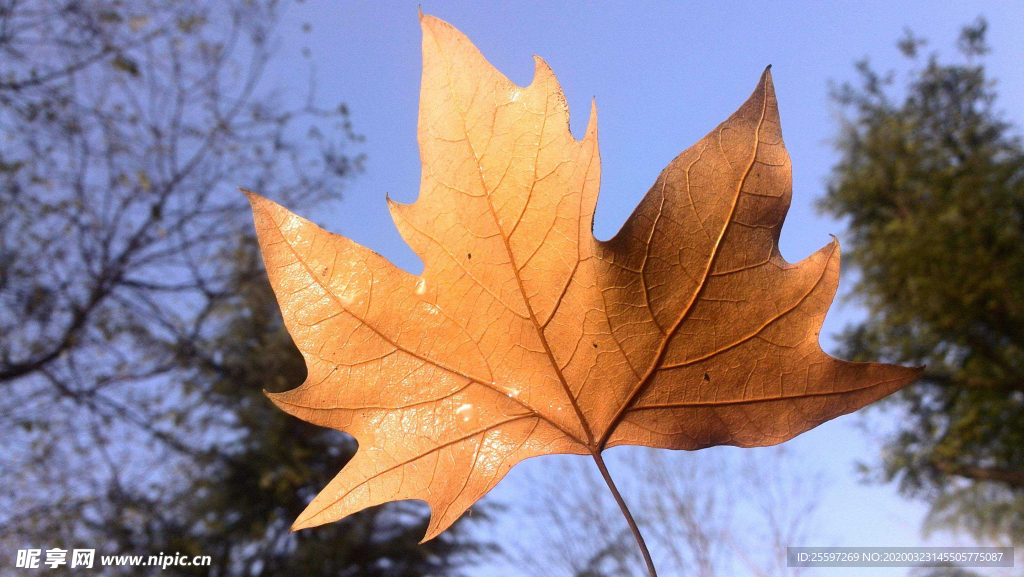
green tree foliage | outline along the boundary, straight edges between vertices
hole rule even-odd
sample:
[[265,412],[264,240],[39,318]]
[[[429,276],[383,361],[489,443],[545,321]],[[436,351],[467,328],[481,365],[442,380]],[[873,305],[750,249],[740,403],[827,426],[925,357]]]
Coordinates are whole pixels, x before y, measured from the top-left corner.
[[907,415],[885,449],[881,477],[896,482],[905,494],[925,498],[932,506],[928,527],[965,529],[979,538],[1005,538],[1024,543],[1024,145],[996,107],[996,90],[984,67],[986,22],[981,19],[963,29],[958,45],[961,61],[946,64],[936,55],[918,56],[925,42],[909,34],[897,45],[913,65],[904,85],[894,74],[880,75],[865,61],[858,64],[860,83],[840,86],[834,94],[847,113],[837,145],[840,155],[821,209],[846,221],[849,227],[847,254],[859,272],[855,293],[869,309],[867,320],[845,333],[848,356],[860,360],[883,358],[897,362],[929,366],[921,381],[898,394],[893,401]]

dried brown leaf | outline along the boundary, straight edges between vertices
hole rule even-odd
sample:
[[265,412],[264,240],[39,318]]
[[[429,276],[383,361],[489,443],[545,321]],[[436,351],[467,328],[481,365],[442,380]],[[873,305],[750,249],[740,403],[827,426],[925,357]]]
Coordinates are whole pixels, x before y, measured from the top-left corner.
[[389,202],[395,225],[426,265],[422,276],[410,275],[362,245],[323,230],[270,201],[249,192],[266,267],[290,333],[306,359],[309,375],[302,387],[270,397],[282,409],[302,419],[352,434],[361,445],[355,457],[301,514],[294,528],[313,527],[390,500],[421,499],[433,512],[425,540],[444,530],[524,458],[555,453],[592,454],[622,444],[692,450],[723,444],[747,447],[776,444],[891,393],[915,379],[917,368],[836,360],[820,350],[817,336],[839,281],[839,248],[836,240],[797,264],[788,264],[776,244],[791,196],[791,166],[783,143],[771,75],[767,69],[750,98],[727,120],[671,162],[613,240],[597,241],[591,233],[600,173],[595,108],[582,141],[570,135],[566,101],[550,68],[538,57],[533,83],[518,88],[489,64],[467,38],[445,22],[424,15],[422,88],[419,123],[422,175],[420,198],[410,206]]

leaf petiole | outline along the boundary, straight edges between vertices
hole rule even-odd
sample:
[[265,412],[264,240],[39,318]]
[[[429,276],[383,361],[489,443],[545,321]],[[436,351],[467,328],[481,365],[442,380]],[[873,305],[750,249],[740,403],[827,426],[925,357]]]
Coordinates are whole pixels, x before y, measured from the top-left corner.
[[640,531],[623,498],[617,488],[607,468],[600,451],[592,451],[592,456],[605,481],[625,518],[640,549],[648,570],[650,577],[657,577],[656,570],[648,548]]

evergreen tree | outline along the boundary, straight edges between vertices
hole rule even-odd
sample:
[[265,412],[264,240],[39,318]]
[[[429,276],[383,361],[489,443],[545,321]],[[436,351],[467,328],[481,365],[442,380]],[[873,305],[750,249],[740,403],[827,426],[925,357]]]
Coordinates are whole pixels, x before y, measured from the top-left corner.
[[908,495],[925,498],[931,505],[928,527],[965,529],[978,538],[1007,538],[1018,544],[1024,542],[1024,145],[996,106],[996,90],[984,67],[986,22],[981,19],[963,29],[958,45],[963,60],[946,64],[935,54],[919,56],[925,42],[909,33],[897,46],[914,65],[905,85],[897,86],[895,74],[877,74],[866,61],[859,63],[860,84],[839,86],[834,95],[848,113],[836,144],[841,156],[820,207],[849,224],[846,254],[859,273],[854,293],[867,305],[869,317],[844,335],[848,356],[857,360],[878,359],[929,366],[921,380],[892,398],[905,417],[885,449],[881,474]]

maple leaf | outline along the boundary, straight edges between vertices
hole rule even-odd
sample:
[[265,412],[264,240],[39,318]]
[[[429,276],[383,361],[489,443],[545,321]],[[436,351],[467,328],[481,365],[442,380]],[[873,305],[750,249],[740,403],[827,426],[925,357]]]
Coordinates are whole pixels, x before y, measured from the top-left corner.
[[782,259],[777,242],[791,196],[791,163],[783,144],[775,95],[768,69],[748,100],[731,117],[670,163],[616,236],[602,243],[591,234],[600,172],[595,107],[583,141],[570,135],[566,100],[550,68],[538,57],[533,82],[526,88],[517,87],[490,65],[465,36],[443,21],[423,15],[423,73],[419,119],[422,177],[420,197],[410,206],[388,200],[396,227],[425,263],[423,275],[412,276],[364,246],[321,229],[269,200],[249,192],[266,267],[289,331],[307,361],[309,379],[297,389],[269,396],[280,408],[306,421],[348,432],[360,442],[357,454],[296,520],[295,529],[324,524],[378,503],[406,499],[425,500],[433,513],[424,541],[444,530],[524,458],[557,453],[592,455],[631,521],[600,457],[604,448],[627,444],[691,450],[723,444],[747,447],[776,444],[891,393],[915,379],[919,368],[842,361],[824,354],[818,343],[819,330],[838,285],[839,249],[836,240],[796,265]]

